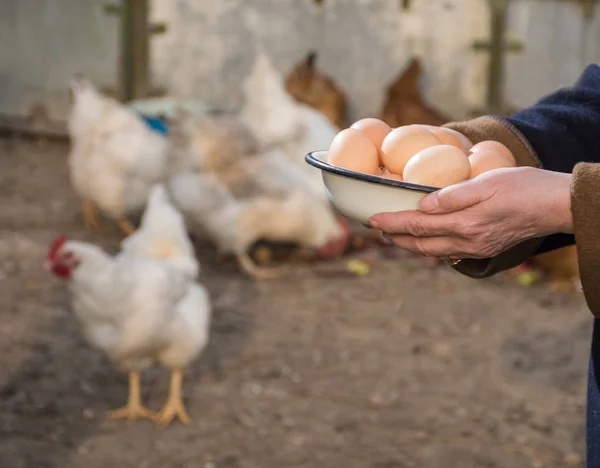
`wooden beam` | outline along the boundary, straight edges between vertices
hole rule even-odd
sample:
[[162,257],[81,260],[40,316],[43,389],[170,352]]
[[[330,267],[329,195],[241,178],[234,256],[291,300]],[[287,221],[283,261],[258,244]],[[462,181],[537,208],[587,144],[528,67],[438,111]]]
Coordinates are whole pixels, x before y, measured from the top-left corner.
[[124,0],[121,9],[121,19],[122,23],[121,34],[122,47],[121,54],[121,92],[122,100],[126,102],[135,99],[146,97],[149,85],[149,40],[148,36],[149,30],[148,19],[149,9],[148,0]]
[[490,24],[491,35],[488,73],[487,82],[487,106],[490,113],[499,114],[503,113],[504,101],[504,75],[505,71],[504,66],[504,50],[508,8],[508,0],[490,0],[491,17]]

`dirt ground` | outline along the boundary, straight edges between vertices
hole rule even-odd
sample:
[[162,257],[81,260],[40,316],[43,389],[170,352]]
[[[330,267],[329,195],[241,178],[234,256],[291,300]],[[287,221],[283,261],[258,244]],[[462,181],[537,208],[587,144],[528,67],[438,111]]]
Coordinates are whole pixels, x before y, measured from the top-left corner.
[[[203,281],[210,290],[215,308],[210,346],[186,375],[185,396],[194,423],[190,428],[175,424],[161,431],[148,421],[132,423],[105,420],[104,413],[125,403],[128,381],[103,356],[87,347],[70,312],[65,286],[40,268],[49,242],[61,231],[115,250],[120,239],[118,230],[108,222],[99,234],[86,231],[66,174],[66,145],[0,139],[0,467],[5,468],[247,468],[544,467],[583,466],[585,382],[591,320],[580,294],[560,295],[517,285],[503,277],[476,282],[444,268],[425,268],[420,258],[407,256],[391,259],[374,250],[360,255],[375,262],[368,276],[325,278],[318,272],[337,265],[299,266],[282,279],[254,284],[230,266],[220,266],[209,245],[199,244]],[[151,408],[160,408],[167,393],[168,373],[159,369],[144,374],[144,398]]]

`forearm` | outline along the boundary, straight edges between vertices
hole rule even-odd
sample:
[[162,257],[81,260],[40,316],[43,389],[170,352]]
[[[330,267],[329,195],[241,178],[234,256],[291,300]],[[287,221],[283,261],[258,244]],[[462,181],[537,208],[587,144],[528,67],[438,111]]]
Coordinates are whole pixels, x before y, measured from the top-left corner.
[[589,164],[583,163],[576,166],[573,174],[572,197],[572,209],[581,280],[588,305],[596,317],[600,317],[600,292],[598,288],[600,277],[600,195],[598,188],[600,184],[600,164]]
[[[519,166],[530,166],[559,172],[570,173],[579,162],[600,162],[600,67],[593,65],[586,69],[579,80],[573,87],[560,90],[540,100],[537,104],[510,117],[483,117],[465,122],[453,122],[444,126],[461,132],[475,144],[485,140],[495,140],[503,143],[513,152]],[[561,227],[558,234],[554,234],[524,242],[494,259],[479,261],[464,261],[456,267],[462,273],[475,277],[488,276],[521,263],[531,256],[565,246],[574,243],[575,237],[568,234],[573,230]],[[562,223],[566,225],[572,224],[572,220],[569,195],[565,192],[559,198],[563,201],[553,205],[559,215],[568,220]],[[599,178],[596,186],[600,186]]]
[[489,139],[499,141],[511,149],[519,165],[536,167],[557,172],[568,173],[572,181],[568,196],[564,190],[552,191],[550,197],[556,196],[556,203],[549,204],[556,210],[551,215],[557,217],[555,233],[542,238],[528,240],[491,259],[462,261],[455,268],[465,274],[474,277],[483,277],[520,264],[531,256],[569,245],[576,241],[581,279],[587,302],[593,314],[600,318],[600,293],[596,290],[600,277],[600,184],[600,67],[590,65],[574,87],[559,91],[541,100],[538,104],[507,118],[485,117],[466,122],[450,123],[445,126],[459,131],[476,143]]

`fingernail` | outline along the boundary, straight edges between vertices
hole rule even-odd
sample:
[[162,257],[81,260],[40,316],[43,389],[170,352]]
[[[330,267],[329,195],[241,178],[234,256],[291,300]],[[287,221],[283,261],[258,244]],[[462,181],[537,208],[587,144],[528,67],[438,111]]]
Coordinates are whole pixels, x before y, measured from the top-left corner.
[[369,219],[368,224],[371,228],[378,229],[379,229],[380,225],[376,220]]
[[437,210],[439,205],[438,202],[438,197],[436,193],[425,196],[421,201],[420,200],[419,209],[424,212],[432,212]]
[[386,234],[382,234],[381,237],[383,243],[386,244],[392,244],[392,241],[391,236],[390,236]]

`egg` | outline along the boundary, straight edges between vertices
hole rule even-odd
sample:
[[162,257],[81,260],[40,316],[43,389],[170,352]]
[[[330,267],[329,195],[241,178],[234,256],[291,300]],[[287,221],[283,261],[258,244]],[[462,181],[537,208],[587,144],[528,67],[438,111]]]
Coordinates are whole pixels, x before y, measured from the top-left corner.
[[455,130],[448,128],[422,124],[418,124],[418,126],[427,129],[435,135],[441,140],[443,144],[449,144],[457,147],[461,149],[466,153],[473,147],[473,143],[466,136]]
[[404,180],[410,183],[440,188],[443,188],[468,179],[470,174],[471,168],[469,160],[465,153],[461,150],[451,145],[439,145],[424,149],[413,156],[408,162],[404,170]]
[[481,150],[491,150],[504,155],[512,160],[516,163],[516,159],[510,150],[506,146],[499,142],[490,140],[486,140],[476,144],[470,149],[469,154],[473,154]]
[[498,152],[486,149],[481,149],[468,157],[471,166],[470,179],[484,173],[495,169],[504,168],[515,167],[516,165],[514,161],[503,154]]
[[411,157],[420,151],[433,146],[442,144],[438,137],[426,129],[415,125],[411,125],[393,129],[386,137],[383,142],[381,156],[383,164],[389,172],[399,175],[403,175],[404,168]]
[[390,126],[383,121],[373,118],[365,118],[354,123],[350,128],[356,129],[362,131],[376,147],[380,151],[385,138],[392,130]]
[[354,171],[373,175],[377,173],[379,169],[379,161],[378,150],[365,134],[356,129],[348,128],[338,133],[331,143],[327,157],[327,161],[332,165]]
[[389,172],[385,167],[381,167],[377,175],[381,177],[399,181],[403,181],[403,178],[399,175]]
[[441,128],[436,129],[432,129],[430,130],[435,136],[439,138],[442,144],[454,146],[464,151],[463,145],[457,137],[451,133]]

